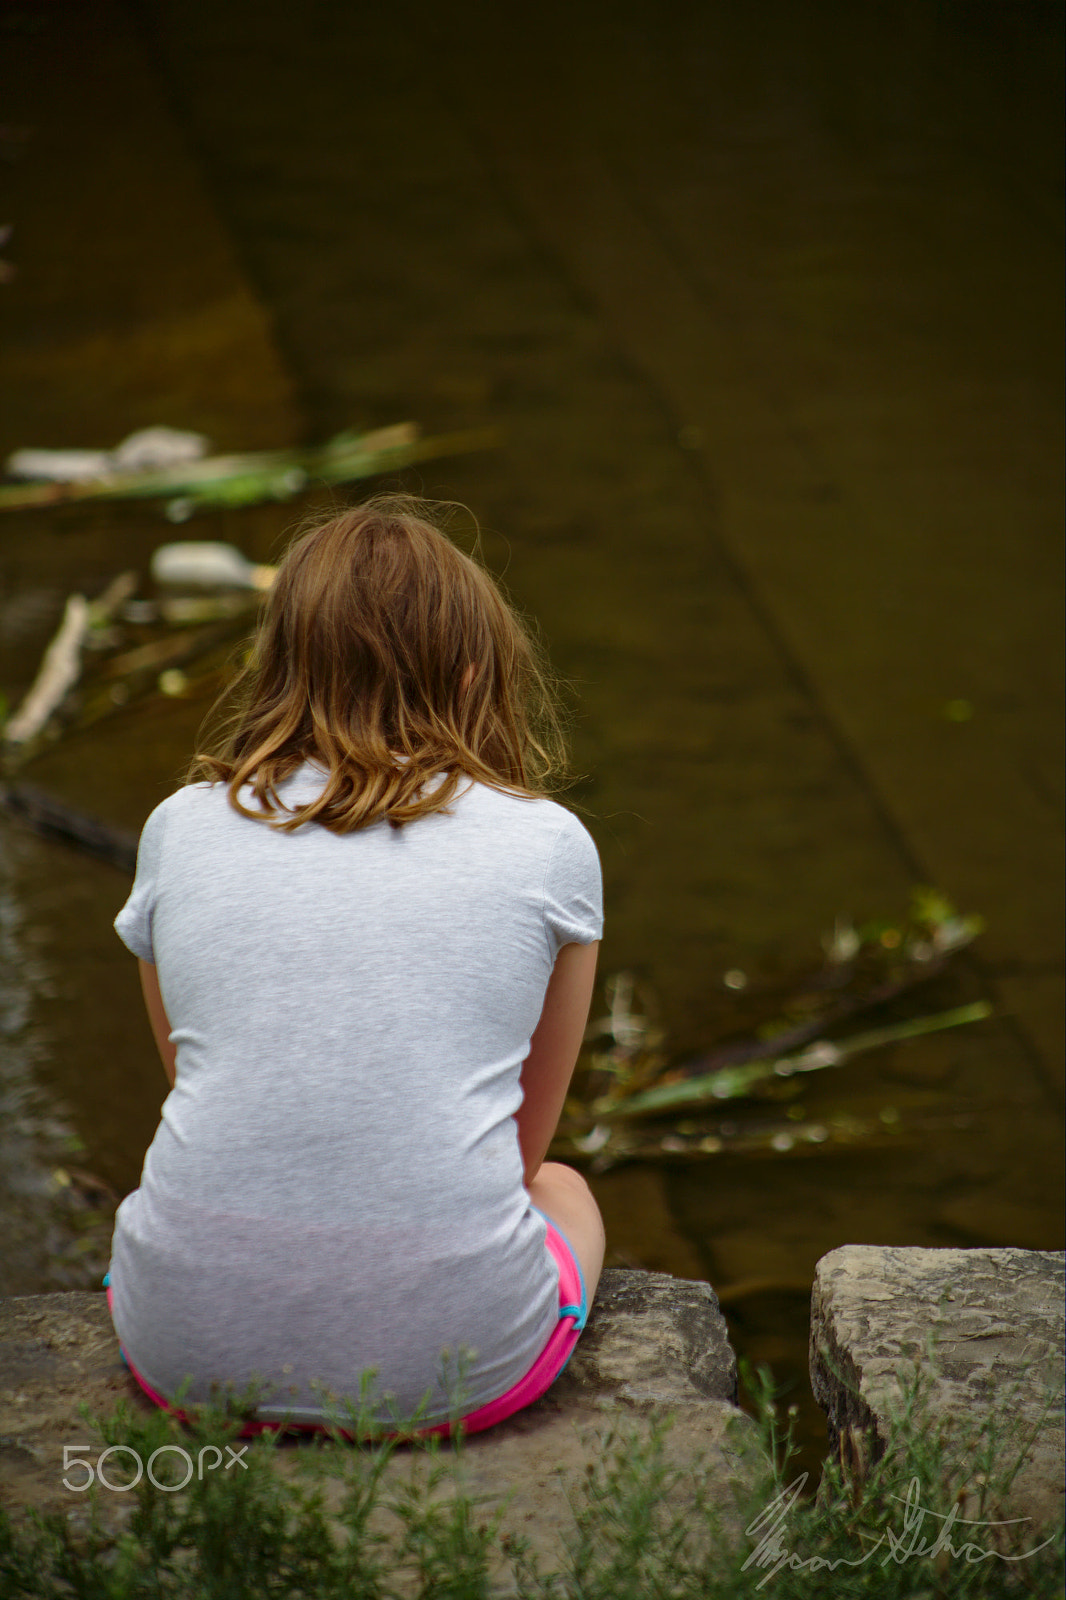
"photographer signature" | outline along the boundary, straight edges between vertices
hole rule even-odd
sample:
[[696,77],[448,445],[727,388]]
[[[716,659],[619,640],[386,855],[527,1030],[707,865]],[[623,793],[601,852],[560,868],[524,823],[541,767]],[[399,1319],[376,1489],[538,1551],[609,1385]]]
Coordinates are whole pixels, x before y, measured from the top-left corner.
[[[1011,1527],[1031,1519],[1021,1518],[998,1522],[978,1522],[960,1517],[958,1504],[944,1516],[921,1506],[919,1479],[912,1478],[905,1498],[894,1496],[904,1508],[901,1530],[885,1529],[867,1551],[855,1558],[812,1556],[802,1557],[787,1548],[785,1537],[787,1520],[809,1477],[806,1471],[780,1493],[748,1526],[745,1533],[758,1541],[740,1570],[769,1568],[756,1586],[760,1590],[785,1567],[792,1571],[834,1571],[841,1567],[858,1567],[867,1563],[878,1551],[883,1551],[879,1565],[902,1564],[916,1557],[946,1555],[975,1564],[993,1558],[1009,1562],[1025,1561],[1052,1542],[1051,1538],[1024,1554],[1011,1556],[976,1545],[967,1538],[956,1544],[952,1535],[961,1536],[964,1529]],[[927,1538],[924,1529],[926,1517],[941,1525],[931,1540]]]

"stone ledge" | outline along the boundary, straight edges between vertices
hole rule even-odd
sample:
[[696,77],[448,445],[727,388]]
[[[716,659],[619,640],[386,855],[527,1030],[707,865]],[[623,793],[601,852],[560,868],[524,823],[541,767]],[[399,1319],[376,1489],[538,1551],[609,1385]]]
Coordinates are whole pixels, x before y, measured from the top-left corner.
[[[812,1297],[810,1368],[814,1397],[827,1413],[833,1450],[883,1452],[903,1380],[921,1363],[931,1376],[930,1421],[946,1425],[961,1435],[976,1430],[991,1412],[1016,1441],[1020,1431],[1033,1436],[1005,1506],[1008,1513],[1044,1522],[1062,1510],[1064,1451],[1063,1415],[1064,1255],[1015,1249],[922,1249],[849,1245],[831,1252],[818,1263]],[[1012,1453],[1006,1438],[997,1459],[1004,1464]]]
[[602,1407],[616,1405],[661,1411],[713,1401],[737,1404],[738,1388],[736,1359],[716,1297],[709,1283],[675,1279],[667,1274],[609,1268],[603,1272],[590,1320],[566,1369],[550,1392],[560,1400]]
[[[602,1455],[606,1440],[621,1422],[644,1434],[658,1417],[673,1415],[666,1451],[672,1463],[688,1467],[703,1459],[713,1471],[723,1504],[730,1504],[729,1483],[746,1474],[746,1420],[736,1408],[736,1362],[717,1301],[709,1285],[629,1270],[605,1270],[587,1327],[565,1372],[542,1400],[502,1425],[468,1440],[462,1455],[462,1480],[471,1493],[508,1506],[503,1527],[527,1537],[541,1558],[558,1559],[558,1530],[570,1523],[566,1484],[575,1485]],[[63,1444],[103,1445],[79,1412],[108,1415],[120,1399],[140,1410],[152,1409],[122,1363],[102,1292],[0,1298],[0,1486],[9,1505],[47,1510],[83,1507],[83,1499],[62,1487]],[[116,1495],[105,1497],[104,1512],[120,1523],[125,1513]],[[279,1470],[292,1469],[291,1452],[280,1451]]]

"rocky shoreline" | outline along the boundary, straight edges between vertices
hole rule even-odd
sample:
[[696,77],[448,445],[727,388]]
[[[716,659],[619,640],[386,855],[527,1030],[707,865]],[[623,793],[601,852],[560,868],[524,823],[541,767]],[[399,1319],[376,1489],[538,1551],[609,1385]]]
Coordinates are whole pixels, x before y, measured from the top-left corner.
[[[930,1425],[976,1430],[991,1410],[1029,1443],[1011,1494],[1010,1513],[1044,1523],[1060,1510],[1063,1490],[1063,1254],[1010,1249],[934,1250],[848,1245],[818,1262],[812,1300],[811,1372],[814,1395],[827,1414],[828,1446],[859,1466],[884,1451],[901,1386],[918,1366],[927,1375]],[[725,1501],[730,1484],[753,1468],[747,1458],[748,1425],[737,1405],[737,1363],[711,1286],[660,1274],[618,1269],[605,1271],[593,1315],[570,1365],[545,1398],[507,1423],[466,1442],[463,1476],[473,1494],[510,1501],[506,1518],[548,1556],[565,1508],[565,1484],[586,1471],[612,1429],[624,1421],[641,1430],[670,1415],[670,1457],[679,1464],[699,1458],[720,1476]],[[101,1444],[82,1414],[108,1415],[118,1402],[149,1407],[121,1362],[102,1292],[0,1298],[0,1488],[10,1509],[71,1510],[75,1495],[63,1485],[63,1446]]]

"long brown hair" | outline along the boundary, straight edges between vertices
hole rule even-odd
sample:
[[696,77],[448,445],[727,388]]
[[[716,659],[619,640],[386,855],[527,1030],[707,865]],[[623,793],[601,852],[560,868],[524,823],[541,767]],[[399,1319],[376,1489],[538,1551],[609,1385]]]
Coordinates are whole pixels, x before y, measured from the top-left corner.
[[[236,810],[288,831],[312,820],[342,834],[384,819],[397,826],[448,806],[464,777],[526,795],[544,794],[566,766],[559,704],[541,650],[487,572],[453,543],[441,526],[445,510],[405,496],[382,496],[333,517],[295,538],[278,571],[264,608],[252,654],[207,719],[223,724],[194,759],[187,781],[224,781]],[[278,797],[278,786],[307,759],[318,763],[329,773],[321,794],[311,802],[288,809]],[[239,790],[250,783],[257,806],[243,803]]]

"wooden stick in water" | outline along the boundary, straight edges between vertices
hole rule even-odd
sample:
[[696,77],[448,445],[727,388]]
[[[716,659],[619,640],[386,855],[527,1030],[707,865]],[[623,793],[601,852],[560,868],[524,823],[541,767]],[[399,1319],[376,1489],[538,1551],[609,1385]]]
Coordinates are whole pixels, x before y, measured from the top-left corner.
[[135,870],[138,840],[135,835],[112,827],[28,785],[0,786],[0,808],[17,817],[33,831],[46,837],[59,839],[132,875]]
[[69,596],[60,628],[45,652],[38,675],[19,708],[9,720],[4,730],[4,741],[10,745],[21,745],[31,739],[44,725],[80,676],[82,647],[90,625],[91,616],[89,604],[83,595],[77,594]]

